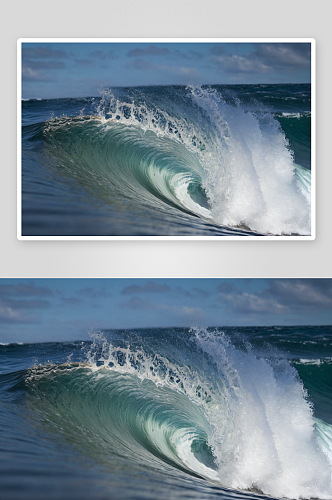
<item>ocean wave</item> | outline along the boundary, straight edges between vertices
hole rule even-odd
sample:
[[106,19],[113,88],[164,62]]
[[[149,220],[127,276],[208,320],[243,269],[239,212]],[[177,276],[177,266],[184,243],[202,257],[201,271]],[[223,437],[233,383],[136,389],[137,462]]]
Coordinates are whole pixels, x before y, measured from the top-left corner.
[[48,429],[81,449],[86,449],[89,455],[106,464],[109,455],[171,474],[183,473],[203,478],[222,487],[244,492],[251,491],[261,492],[279,498],[331,498],[331,451],[332,435],[331,426],[313,417],[313,410],[297,372],[280,353],[269,351],[262,352],[254,350],[248,342],[237,338],[233,342],[219,330],[194,329],[186,335],[179,335],[175,329],[162,342],[157,332],[106,332],[94,335],[94,342],[86,349],[85,361],[35,366],[25,372],[25,382],[30,410],[42,420]]
[[175,88],[147,92],[143,89],[103,90],[101,100],[95,102],[95,114],[84,115],[85,107],[81,111],[81,115],[75,118],[65,116],[51,119],[44,123],[25,127],[24,132],[28,143],[41,140],[44,146],[43,153],[63,176],[72,178],[96,197],[116,206],[127,203],[173,215],[184,213],[216,226],[247,230],[249,234],[284,235],[296,234],[311,235],[310,183],[312,173],[294,162],[294,156],[278,120],[268,111],[254,109],[248,112],[238,99],[228,96],[226,101],[221,93],[212,88],[190,87],[185,91]]

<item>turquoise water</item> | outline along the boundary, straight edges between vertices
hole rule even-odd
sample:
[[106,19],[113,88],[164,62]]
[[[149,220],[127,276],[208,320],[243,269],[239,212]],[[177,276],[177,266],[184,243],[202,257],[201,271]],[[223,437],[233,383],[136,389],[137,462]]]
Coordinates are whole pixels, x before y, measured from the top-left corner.
[[237,236],[269,235],[311,235],[311,109],[310,85],[249,85],[244,86],[176,87],[153,87],[103,90],[99,97],[76,99],[31,100],[22,101],[22,236]]
[[177,499],[250,498],[331,498],[332,444],[332,327],[242,328],[111,330],[96,333],[91,341],[38,344],[9,344],[0,346],[0,419],[1,453],[0,469],[2,494],[8,499],[167,498]]

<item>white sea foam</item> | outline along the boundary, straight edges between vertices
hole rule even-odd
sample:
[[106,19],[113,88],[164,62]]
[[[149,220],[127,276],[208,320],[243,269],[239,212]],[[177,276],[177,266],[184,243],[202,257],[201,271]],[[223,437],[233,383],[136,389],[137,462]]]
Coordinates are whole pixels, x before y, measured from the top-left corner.
[[328,358],[321,359],[317,358],[313,359],[304,359],[296,360],[295,363],[298,363],[310,365],[315,365],[319,366],[324,363],[328,363],[327,364],[331,363],[332,359],[332,358],[326,357]]
[[204,168],[206,172],[206,189],[211,206],[211,213],[215,221],[229,226],[244,225],[264,234],[310,234],[310,196],[304,196],[303,181],[295,176],[296,167],[285,137],[278,122],[268,113],[258,116],[250,112],[246,112],[240,104],[236,107],[230,106],[223,101],[220,95],[207,89],[198,88],[192,91],[193,98],[197,105],[204,109],[216,133],[217,140],[213,141],[214,148],[208,157],[204,156]]

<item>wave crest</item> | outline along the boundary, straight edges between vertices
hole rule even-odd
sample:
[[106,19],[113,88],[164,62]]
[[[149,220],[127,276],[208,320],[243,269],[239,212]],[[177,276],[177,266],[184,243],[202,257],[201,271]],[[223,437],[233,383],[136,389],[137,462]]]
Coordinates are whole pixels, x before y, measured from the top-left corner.
[[27,381],[31,402],[60,429],[67,429],[67,434],[81,443],[80,433],[91,437],[90,441],[96,444],[103,442],[103,452],[112,453],[168,471],[175,469],[215,481],[226,488],[260,491],[276,497],[301,498],[330,498],[332,493],[331,478],[331,426],[314,418],[312,407],[297,372],[279,352],[257,351],[247,342],[238,339],[233,342],[220,331],[194,329],[185,336],[179,336],[176,330],[168,333],[167,339],[161,339],[156,331],[153,336],[139,332],[108,332],[96,336],[87,353],[88,363],[68,364],[61,367],[53,365],[31,369]]
[[145,205],[176,216],[182,212],[195,216],[215,226],[233,228],[246,228],[253,233],[280,235],[300,234],[309,235],[311,231],[310,185],[311,181],[310,171],[295,164],[292,151],[278,120],[269,111],[248,108],[235,98],[225,100],[220,90],[214,88],[190,87],[185,90],[180,88],[159,89],[130,89],[104,90],[94,117],[64,118],[47,122],[44,128],[44,137],[49,155],[56,158],[62,169],[109,202],[118,203],[117,199],[129,199],[137,205]]

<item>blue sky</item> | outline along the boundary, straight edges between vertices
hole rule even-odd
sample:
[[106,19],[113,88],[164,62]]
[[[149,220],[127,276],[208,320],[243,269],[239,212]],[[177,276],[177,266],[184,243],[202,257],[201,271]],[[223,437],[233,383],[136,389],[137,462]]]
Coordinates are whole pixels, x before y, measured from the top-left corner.
[[105,43],[92,42],[88,43],[22,43],[22,99],[98,96],[101,88],[110,87],[182,84],[241,84],[264,83],[310,83],[311,72],[310,59],[310,43],[302,43],[165,43],[151,41],[144,43],[121,42]]
[[39,342],[89,339],[89,333],[101,329],[182,326],[254,326],[277,325],[332,325],[332,279],[0,279],[0,342]]

